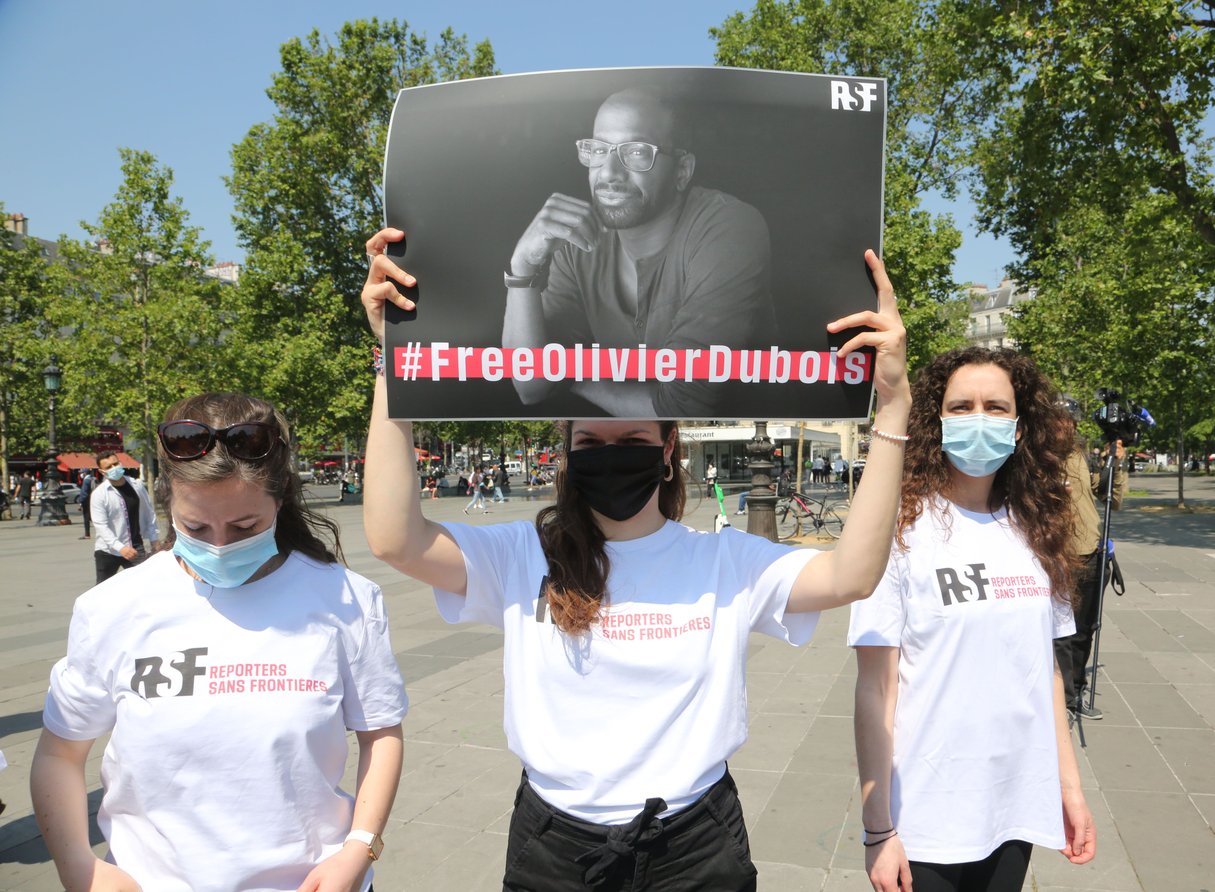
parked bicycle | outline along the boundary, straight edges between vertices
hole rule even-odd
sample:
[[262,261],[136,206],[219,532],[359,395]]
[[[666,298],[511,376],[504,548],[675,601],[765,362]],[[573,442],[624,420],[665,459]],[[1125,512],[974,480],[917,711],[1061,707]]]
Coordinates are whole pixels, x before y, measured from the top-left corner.
[[841,534],[844,521],[824,499],[815,498],[801,492],[795,491],[778,500],[775,509],[776,526],[778,539],[784,540],[813,533],[816,537],[836,539]]

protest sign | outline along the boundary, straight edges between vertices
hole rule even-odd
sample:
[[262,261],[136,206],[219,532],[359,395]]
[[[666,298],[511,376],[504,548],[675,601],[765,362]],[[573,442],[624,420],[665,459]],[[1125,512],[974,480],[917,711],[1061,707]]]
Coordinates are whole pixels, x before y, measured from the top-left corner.
[[652,68],[552,72],[469,80],[402,90],[394,110],[385,163],[385,223],[408,234],[387,253],[418,279],[411,313],[390,307],[384,344],[391,416],[416,419],[671,418],[865,418],[870,404],[872,356],[867,350],[840,360],[833,352],[851,333],[828,334],[828,321],[877,304],[862,253],[880,249],[886,89],[883,80],[720,68]]

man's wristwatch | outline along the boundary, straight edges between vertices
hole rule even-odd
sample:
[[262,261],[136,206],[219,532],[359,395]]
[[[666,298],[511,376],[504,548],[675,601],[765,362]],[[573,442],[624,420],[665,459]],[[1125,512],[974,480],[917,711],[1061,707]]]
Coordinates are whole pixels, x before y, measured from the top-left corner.
[[356,829],[351,831],[347,836],[344,842],[348,843],[352,841],[358,842],[367,846],[369,858],[373,861],[379,860],[385,844],[379,834],[375,834],[370,832]]
[[549,269],[547,265],[528,275],[514,275],[508,266],[504,273],[504,284],[507,289],[534,289],[542,291],[547,287],[548,281]]

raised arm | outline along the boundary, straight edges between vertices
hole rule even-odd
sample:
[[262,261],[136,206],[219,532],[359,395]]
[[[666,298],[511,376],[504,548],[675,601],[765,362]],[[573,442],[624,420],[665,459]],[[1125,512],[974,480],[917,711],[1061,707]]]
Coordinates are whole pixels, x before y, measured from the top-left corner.
[[[398,570],[428,584],[456,593],[464,593],[467,580],[463,556],[454,539],[440,526],[422,515],[411,421],[392,421],[388,418],[386,377],[377,375],[367,445],[364,490],[364,528],[372,553]],[[385,303],[389,301],[407,310],[415,305],[396,291],[394,281],[411,287],[416,281],[383,253],[387,244],[405,237],[400,230],[384,229],[368,240],[366,248],[371,264],[361,298],[373,333],[383,344]]]
[[[505,278],[506,298],[502,337],[504,348],[539,348],[550,341],[543,305],[543,296],[554,254],[565,242],[582,251],[591,251],[599,232],[590,202],[559,193],[553,193],[522,234],[511,257]],[[539,375],[529,381],[511,380],[520,399],[526,405],[532,405],[550,394],[554,384]]]
[[875,434],[862,481],[852,501],[847,524],[835,548],[807,564],[794,583],[786,609],[795,612],[823,610],[868,597],[880,581],[888,558],[899,507],[904,451],[900,438],[905,437],[911,400],[906,368],[906,334],[895,301],[893,289],[881,259],[871,250],[864,254],[875,282],[880,309],[856,313],[830,323],[827,328],[833,332],[860,325],[870,328],[849,340],[839,351],[840,358],[865,345],[875,348],[874,381],[877,394],[877,409],[874,424]]

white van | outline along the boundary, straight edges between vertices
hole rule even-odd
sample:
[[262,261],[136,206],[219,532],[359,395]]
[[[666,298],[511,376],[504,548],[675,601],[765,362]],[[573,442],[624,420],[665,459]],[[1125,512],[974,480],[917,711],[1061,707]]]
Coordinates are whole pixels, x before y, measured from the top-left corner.
[[519,461],[506,461],[504,467],[508,476],[522,475],[523,471],[523,464]]

